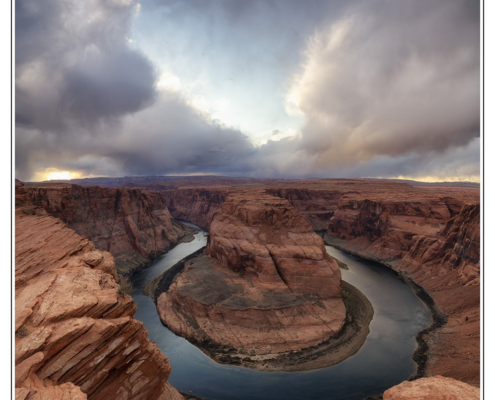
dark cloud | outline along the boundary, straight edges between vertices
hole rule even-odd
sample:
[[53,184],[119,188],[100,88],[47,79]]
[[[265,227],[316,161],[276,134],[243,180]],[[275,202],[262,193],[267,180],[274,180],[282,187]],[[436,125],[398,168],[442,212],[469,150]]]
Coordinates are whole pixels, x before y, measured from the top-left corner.
[[[238,84],[237,73],[252,81],[251,89],[268,90],[257,72],[266,67],[294,75],[288,84],[287,108],[304,116],[304,125],[298,134],[255,147],[240,130],[225,126],[194,108],[183,94],[156,89],[157,70],[150,61],[127,41],[137,9],[133,0],[84,1],[18,0],[16,4],[16,175],[23,180],[32,179],[36,172],[49,168],[81,172],[86,175],[148,175],[174,173],[214,173],[267,177],[320,177],[399,176],[477,177],[479,172],[479,12],[473,2],[457,0],[374,0],[362,2],[301,1],[297,0],[269,1],[143,1],[143,7],[153,7],[171,26],[161,52],[169,57],[185,57],[184,63],[196,64],[202,68],[221,68],[224,76],[236,78],[235,83],[225,78],[228,85]],[[200,38],[188,37],[174,47],[182,52],[168,53],[167,41],[176,40],[172,32],[181,27],[186,30],[200,24],[203,34]],[[222,47],[212,65],[202,65],[201,53]],[[303,49],[303,62],[297,71]]]
[[120,49],[105,53],[100,53],[88,55],[77,65],[65,72],[65,85],[61,94],[61,101],[63,105],[63,110],[73,117],[83,121],[94,121],[104,117],[115,117],[138,111],[150,105],[155,99],[155,91],[154,87],[155,73],[149,62],[141,54],[125,49]]
[[377,156],[399,157],[414,152],[421,154],[444,151],[449,148],[465,146],[479,135],[479,27],[475,3],[466,1],[436,0],[417,1],[413,0],[382,0],[367,2],[348,9],[345,16],[327,28],[318,30],[309,44],[302,70],[295,78],[288,96],[288,110],[301,113],[306,117],[301,144],[310,154],[318,154],[331,165],[344,165],[350,162],[367,162]]
[[90,130],[72,125],[72,135],[57,135],[33,129],[18,128],[16,144],[17,150],[17,176],[30,177],[34,172],[47,166],[61,170],[81,171],[85,174],[102,175],[143,175],[152,174],[208,172],[219,173],[228,171],[239,175],[251,169],[250,161],[256,157],[256,149],[244,134],[237,130],[226,127],[212,121],[189,105],[178,94],[162,92],[154,105],[138,113],[128,115],[117,124],[99,124]]
[[51,130],[67,130],[69,120],[78,120],[79,124],[91,125],[103,119],[116,118],[131,112],[136,112],[152,103],[156,95],[155,86],[156,75],[153,66],[147,58],[129,46],[127,37],[134,15],[137,11],[136,5],[130,1],[118,0],[89,1],[17,0],[16,6],[16,124],[20,126]]

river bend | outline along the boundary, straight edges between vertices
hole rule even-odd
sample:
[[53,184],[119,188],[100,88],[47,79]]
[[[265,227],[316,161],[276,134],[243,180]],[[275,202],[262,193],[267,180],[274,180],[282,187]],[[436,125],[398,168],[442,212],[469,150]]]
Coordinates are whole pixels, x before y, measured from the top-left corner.
[[263,372],[240,367],[217,364],[185,339],[174,334],[161,323],[152,299],[142,294],[145,284],[191,253],[206,245],[207,233],[200,229],[192,242],[180,244],[156,260],[154,264],[134,275],[132,282],[135,290],[132,295],[138,307],[135,317],[145,324],[151,341],[156,341],[160,349],[170,360],[172,371],[169,379],[172,385],[183,392],[190,392],[201,397],[218,400],[361,400],[365,397],[381,393],[388,388],[405,380],[416,371],[416,365],[411,357],[416,347],[415,334],[431,323],[431,315],[425,306],[408,286],[398,278],[394,272],[383,266],[348,254],[326,245],[327,252],[347,264],[350,270],[342,270],[342,278],[356,287],[369,299],[374,308],[374,317],[370,325],[370,332],[364,344],[356,354],[337,365],[312,371],[294,372]]

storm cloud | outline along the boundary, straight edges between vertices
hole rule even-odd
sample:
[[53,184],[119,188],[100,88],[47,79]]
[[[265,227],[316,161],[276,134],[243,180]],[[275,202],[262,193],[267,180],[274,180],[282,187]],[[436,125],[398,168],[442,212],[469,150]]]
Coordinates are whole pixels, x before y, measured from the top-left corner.
[[[477,2],[454,0],[429,0],[313,1],[160,1],[144,0],[142,6],[131,0],[78,1],[72,0],[16,0],[16,176],[27,181],[48,168],[96,176],[148,175],[184,173],[208,173],[268,177],[436,177],[440,179],[476,179],[479,175],[479,13]],[[207,74],[211,93],[234,96],[224,101],[235,115],[242,115],[246,120],[264,118],[267,138],[264,145],[255,145],[256,133],[217,119],[197,105],[183,83],[173,88],[158,85],[163,71],[172,69],[175,83]],[[300,121],[290,136],[285,133],[291,121]]]
[[479,27],[477,23],[476,2],[448,1],[395,1],[382,0],[368,2],[349,9],[346,15],[326,29],[319,30],[310,40],[301,72],[294,79],[287,96],[288,112],[301,113],[305,116],[301,145],[311,154],[319,154],[331,164],[338,165],[348,162],[366,162],[376,156],[400,156],[413,152],[424,154],[434,151],[440,153],[452,147],[465,146],[479,135]]
[[16,123],[21,126],[52,130],[67,130],[69,121],[74,120],[80,125],[93,125],[105,119],[116,118],[131,112],[136,112],[148,106],[154,101],[156,73],[152,64],[145,56],[129,47],[127,34],[138,8],[132,1],[120,0],[59,1],[55,0],[23,0],[16,2]]

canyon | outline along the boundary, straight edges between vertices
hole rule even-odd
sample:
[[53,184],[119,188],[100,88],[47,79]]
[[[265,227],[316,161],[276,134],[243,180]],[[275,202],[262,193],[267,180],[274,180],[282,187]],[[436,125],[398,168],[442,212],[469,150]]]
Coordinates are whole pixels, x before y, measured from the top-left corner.
[[[200,182],[177,182],[177,188],[160,191],[168,204],[172,203],[171,214],[185,217],[192,222],[208,228],[220,210],[224,196],[236,191],[257,190],[288,200],[295,209],[300,212],[315,231],[324,233],[327,243],[354,254],[387,265],[424,290],[438,317],[432,330],[425,332],[423,345],[428,347],[425,374],[449,376],[479,386],[480,360],[480,201],[479,187],[465,185],[412,186],[407,183],[364,179],[360,180],[325,180],[251,183],[247,185],[218,186],[212,181],[208,186]],[[206,215],[201,210],[209,210]]]
[[[479,188],[465,185],[412,186],[407,183],[376,180],[263,180],[208,177],[200,179],[190,178],[113,181],[111,187],[80,186],[64,183],[41,183],[17,186],[16,192],[16,228],[32,233],[23,246],[36,237],[43,238],[43,231],[64,232],[60,237],[75,240],[69,244],[57,239],[67,249],[59,250],[44,241],[48,254],[40,253],[42,245],[25,251],[32,255],[23,262],[18,280],[16,248],[16,297],[48,273],[61,278],[73,268],[91,282],[100,282],[100,276],[110,276],[103,285],[105,294],[98,297],[96,283],[88,284],[91,296],[106,306],[82,306],[76,311],[62,307],[61,315],[36,317],[37,306],[20,314],[30,316],[20,325],[21,335],[16,335],[16,344],[33,336],[33,321],[40,322],[44,335],[51,329],[48,339],[40,339],[19,360],[23,380],[19,384],[19,393],[49,388],[55,393],[63,389],[76,394],[89,373],[82,366],[51,375],[39,374],[45,362],[29,358],[41,352],[45,357],[54,357],[62,342],[76,336],[59,340],[52,332],[62,332],[51,325],[82,318],[97,321],[80,336],[82,342],[97,332],[104,348],[114,338],[107,332],[132,332],[141,340],[139,349],[146,359],[138,370],[142,379],[151,379],[149,360],[153,360],[166,377],[170,369],[160,351],[148,343],[144,328],[132,318],[132,302],[117,294],[116,273],[109,252],[114,256],[119,274],[130,276],[188,236],[190,229],[175,220],[184,219],[211,231],[206,253],[184,263],[182,272],[158,284],[163,289],[166,285],[171,298],[159,300],[165,293],[157,296],[158,309],[173,309],[173,304],[185,300],[190,313],[197,316],[202,332],[200,336],[183,315],[161,312],[160,316],[166,324],[200,342],[206,338],[213,344],[221,336],[231,347],[256,348],[260,342],[267,345],[256,355],[261,358],[274,351],[298,351],[308,343],[316,344],[320,341],[303,331],[291,336],[287,346],[277,348],[263,332],[241,336],[240,332],[216,334],[207,322],[212,305],[226,301],[224,290],[239,289],[247,294],[229,304],[230,318],[242,327],[243,321],[238,315],[239,307],[266,306],[259,294],[260,287],[294,298],[297,307],[306,308],[315,298],[337,304],[332,291],[337,285],[328,285],[329,294],[317,284],[313,292],[305,292],[307,285],[297,286],[291,259],[300,258],[302,253],[295,251],[287,257],[264,227],[258,241],[244,222],[257,212],[244,205],[236,211],[243,198],[258,199],[266,206],[283,200],[285,209],[293,207],[296,224],[286,229],[287,237],[294,236],[293,245],[297,247],[302,236],[308,238],[311,251],[302,252],[314,262],[322,242],[316,245],[315,230],[332,246],[391,267],[408,282],[426,293],[437,316],[436,325],[422,335],[426,353],[424,375],[440,375],[479,386],[480,353],[480,207]],[[134,383],[121,376],[110,377],[106,371],[94,379],[95,385],[117,387],[111,382],[123,382],[130,394]],[[152,386],[148,389],[156,396],[180,396],[169,384]],[[47,293],[41,287],[40,292],[24,295],[28,304],[41,304]],[[38,232],[37,224],[48,219],[56,221],[42,229]],[[80,394],[92,398],[100,393],[85,388]],[[108,327],[123,318],[134,322]],[[326,261],[336,275],[338,270],[331,261]],[[61,301],[60,296],[52,294],[54,304]],[[76,277],[70,275],[62,280],[77,281]],[[25,324],[30,335],[22,338]],[[301,227],[304,232],[292,232],[293,227]],[[109,183],[102,178],[98,183],[105,186]],[[218,291],[219,282],[228,283]],[[84,262],[82,253],[91,255]],[[266,217],[257,218],[266,225]],[[114,356],[116,366],[122,361]],[[278,258],[283,262],[279,272]],[[51,251],[58,255],[51,259]]]

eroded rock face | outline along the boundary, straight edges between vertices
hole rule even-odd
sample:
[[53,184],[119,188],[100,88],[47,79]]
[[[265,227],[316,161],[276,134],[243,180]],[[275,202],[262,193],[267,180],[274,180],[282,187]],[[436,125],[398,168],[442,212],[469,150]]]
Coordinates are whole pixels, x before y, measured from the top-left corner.
[[447,326],[430,335],[427,341],[430,348],[427,372],[451,377],[479,385],[479,333],[480,329],[479,294],[479,235],[479,217],[472,218],[477,213],[468,210],[479,205],[479,189],[458,186],[414,187],[407,184],[372,180],[349,180],[281,181],[252,180],[240,183],[232,177],[231,181],[212,179],[208,186],[204,180],[194,181],[194,176],[182,183],[177,181],[159,183],[155,176],[151,182],[134,185],[143,189],[158,190],[174,217],[186,219],[208,229],[229,192],[244,190],[264,190],[269,194],[287,199],[306,219],[316,231],[325,228],[329,220],[329,235],[341,242],[342,248],[365,257],[388,263],[398,270],[405,272],[430,293],[442,312],[448,316]]
[[315,231],[326,231],[328,228],[328,222],[338,205],[339,200],[342,195],[342,191],[334,190],[299,188],[267,188],[265,193],[282,198],[287,199],[294,208],[299,211]]
[[59,184],[50,186],[45,184],[38,187],[26,186],[18,191],[18,195],[26,197],[32,204],[42,207],[50,214],[62,220],[80,235],[93,241],[98,249],[110,252],[114,257],[119,273],[128,275],[144,266],[177,243],[185,234],[185,227],[173,219],[168,210],[164,200],[159,193],[132,189],[95,187],[84,187],[76,185]]
[[480,400],[480,389],[454,379],[439,376],[419,379],[411,382],[406,381],[385,391],[383,396],[383,400]]
[[417,195],[418,189],[407,184],[387,181],[349,180],[289,180],[212,177],[206,180],[199,177],[190,177],[186,180],[176,180],[153,183],[127,183],[126,187],[138,188],[160,192],[166,200],[167,206],[174,218],[187,220],[207,229],[215,216],[220,210],[222,204],[229,193],[248,190],[258,191],[263,190],[270,195],[287,199],[294,208],[299,211],[315,231],[326,231],[328,227],[328,221],[338,207],[340,199],[347,195],[353,196],[365,193],[374,195],[382,193],[400,193]]
[[180,394],[168,384],[167,380],[171,370],[168,360],[153,343],[149,343],[147,331],[141,323],[133,318],[136,307],[131,297],[119,293],[119,286],[116,282],[116,271],[112,255],[95,249],[94,244],[66,227],[62,221],[47,215],[43,209],[21,205],[16,208],[15,255],[15,373],[16,399],[181,399]]
[[174,218],[186,220],[191,222],[205,229],[208,229],[213,219],[221,211],[221,206],[231,189],[224,187],[208,187],[204,188],[178,188],[174,190],[160,191],[166,202],[167,206]]
[[338,208],[330,219],[327,234],[337,237],[366,250],[378,257],[385,259],[403,258],[420,236],[436,237],[443,227],[445,222],[450,218],[450,212],[444,201],[440,199],[420,199],[409,201],[402,199],[398,201],[389,199],[357,199],[347,198],[340,201]]
[[457,215],[449,219],[446,225],[438,234],[435,238],[431,238],[419,237],[416,242],[404,258],[405,262],[426,264],[432,268],[437,267],[457,272],[457,276],[463,285],[480,285],[480,204],[469,204],[463,206]]
[[326,252],[323,241],[312,229],[303,216],[292,207],[287,200],[267,195],[261,192],[256,193],[233,193],[222,206],[222,213],[215,218],[210,227],[210,232],[206,253],[228,268],[243,274],[253,274],[261,284],[282,292],[287,291],[297,294],[315,295],[324,298],[340,298],[340,269]]
[[211,225],[206,254],[185,264],[184,269],[171,277],[166,291],[159,296],[157,306],[160,318],[173,331],[189,339],[201,342],[211,342],[244,350],[257,354],[270,354],[302,349],[318,344],[337,334],[343,326],[346,315],[345,307],[341,298],[339,266],[326,253],[323,241],[299,213],[286,200],[270,196],[260,192],[231,193],[222,206],[222,213],[216,216]]

